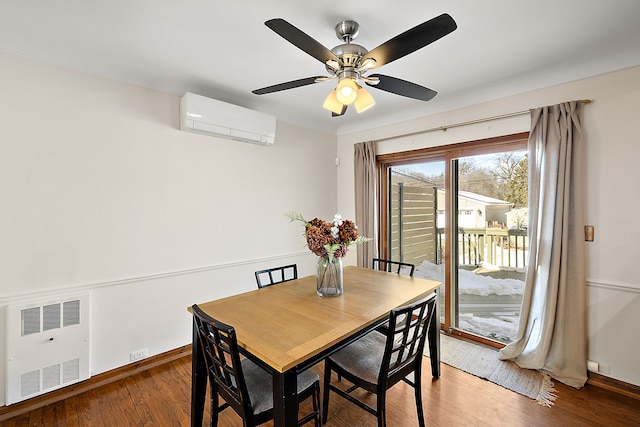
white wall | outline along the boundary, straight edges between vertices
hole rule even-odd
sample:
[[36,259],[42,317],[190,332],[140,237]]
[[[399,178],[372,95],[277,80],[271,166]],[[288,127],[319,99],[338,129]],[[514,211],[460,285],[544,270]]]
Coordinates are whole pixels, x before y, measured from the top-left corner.
[[[530,118],[525,115],[412,136],[398,137],[394,136],[521,111],[565,101],[580,99],[593,99],[595,103],[585,106],[584,119],[586,154],[586,224],[595,225],[595,241],[588,244],[587,284],[589,293],[589,359],[610,366],[610,373],[605,375],[640,386],[640,370],[637,365],[640,348],[637,326],[640,322],[640,280],[636,271],[640,258],[640,230],[633,221],[640,209],[637,186],[640,182],[638,125],[640,90],[640,67],[494,101],[446,113],[366,131],[342,135],[338,139],[338,154],[346,166],[338,169],[338,182],[353,183],[353,143],[390,137],[378,144],[379,154],[388,153],[474,140],[530,130]],[[338,187],[338,209],[345,215],[354,215],[353,186]]]
[[[302,275],[313,274],[315,259],[304,246],[302,224],[289,222],[284,213],[294,210],[306,216],[332,217],[336,210],[336,136],[308,131],[278,122],[275,145],[264,147],[179,131],[179,98],[0,52],[0,201],[0,382],[5,385],[5,305],[22,301],[87,290],[91,293],[91,373],[96,374],[129,363],[129,352],[147,347],[151,356],[191,342],[191,320],[186,310],[192,304],[256,288],[254,270],[296,261]],[[5,403],[5,386],[1,386],[0,405]]]

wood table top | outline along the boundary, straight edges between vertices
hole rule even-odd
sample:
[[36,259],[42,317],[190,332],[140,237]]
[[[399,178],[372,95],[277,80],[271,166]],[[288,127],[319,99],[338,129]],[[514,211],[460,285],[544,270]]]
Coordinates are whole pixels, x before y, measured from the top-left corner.
[[279,372],[285,372],[388,315],[390,310],[429,295],[442,284],[432,280],[411,277],[364,268],[349,266],[344,269],[344,294],[336,297],[321,297],[316,294],[316,276],[309,276],[221,299],[197,304],[209,316],[235,327],[239,346],[263,361]]

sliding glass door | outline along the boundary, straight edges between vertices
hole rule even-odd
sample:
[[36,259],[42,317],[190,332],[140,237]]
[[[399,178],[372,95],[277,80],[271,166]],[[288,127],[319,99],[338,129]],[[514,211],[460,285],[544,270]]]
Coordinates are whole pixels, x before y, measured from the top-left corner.
[[382,171],[384,199],[381,209],[382,255],[392,259],[416,264],[416,276],[428,277],[445,283],[439,295],[441,323],[449,331],[499,345],[515,340],[524,286],[525,268],[528,256],[527,215],[527,177],[526,134],[519,134],[493,141],[459,144],[424,151],[421,157],[414,150],[406,160],[396,152],[390,161],[379,155],[379,164]]

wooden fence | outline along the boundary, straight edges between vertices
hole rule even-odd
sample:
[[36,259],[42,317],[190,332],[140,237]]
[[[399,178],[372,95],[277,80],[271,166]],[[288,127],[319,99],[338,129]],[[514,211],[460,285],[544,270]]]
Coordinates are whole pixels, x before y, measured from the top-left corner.
[[434,263],[441,262],[440,257],[439,237],[437,231],[437,204],[436,189],[432,187],[416,186],[406,186],[401,183],[393,186],[390,202],[390,216],[391,222],[389,239],[392,259],[400,260],[418,265],[426,259]]

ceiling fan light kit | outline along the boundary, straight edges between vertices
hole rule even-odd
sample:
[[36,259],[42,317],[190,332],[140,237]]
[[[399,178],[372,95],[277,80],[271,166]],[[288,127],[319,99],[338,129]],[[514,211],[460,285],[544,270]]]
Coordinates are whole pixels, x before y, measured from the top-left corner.
[[366,76],[368,71],[391,62],[418,50],[454,31],[458,27],[451,16],[445,13],[410,29],[391,39],[370,51],[359,45],[351,43],[359,33],[359,25],[356,21],[346,20],[337,24],[335,30],[337,37],[344,42],[330,50],[282,18],[267,20],[264,24],[288,41],[324,64],[329,76],[316,76],[278,84],[255,90],[252,93],[260,95],[285,90],[334,79],[338,80],[336,88],[330,92],[322,107],[332,112],[332,116],[340,116],[345,113],[348,105],[354,104],[356,111],[360,113],[372,107],[375,103],[374,97],[357,83],[361,80],[371,87],[401,96],[424,101],[431,99],[438,93],[430,89],[401,79],[378,74]]
[[[350,104],[353,103],[357,112],[360,113],[370,108],[375,105],[375,101],[372,95],[358,84],[354,82],[356,90],[352,89],[351,85],[346,85],[341,89],[348,89],[352,94],[346,99],[341,95],[340,86],[330,92],[324,102],[323,107],[336,115],[342,115],[345,107]],[[352,97],[354,101],[350,101]],[[352,79],[347,79],[352,81]]]

